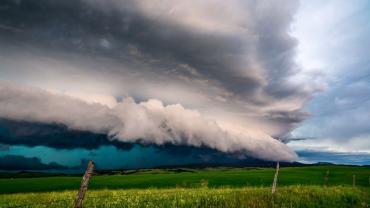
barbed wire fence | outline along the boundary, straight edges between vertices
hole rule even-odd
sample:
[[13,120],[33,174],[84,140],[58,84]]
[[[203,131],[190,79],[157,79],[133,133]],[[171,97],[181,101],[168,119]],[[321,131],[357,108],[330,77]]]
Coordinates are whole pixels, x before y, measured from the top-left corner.
[[[10,202],[7,204],[0,205],[0,208],[23,208],[34,207],[35,204],[38,208],[60,207],[76,207],[78,201],[78,208],[82,207],[83,204],[89,204],[89,202],[96,200],[106,202],[119,201],[122,203],[126,202],[121,197],[130,197],[134,196],[135,200],[144,206],[147,205],[154,204],[158,201],[171,199],[175,204],[175,208],[180,203],[184,196],[192,200],[203,200],[199,196],[186,194],[188,190],[195,189],[203,189],[208,190],[208,180],[203,179],[198,182],[199,187],[188,187],[181,184],[172,190],[166,191],[159,189],[143,189],[139,192],[133,192],[129,194],[127,193],[122,195],[108,194],[96,196],[86,195],[87,203],[81,203],[85,196],[85,192],[87,191],[88,181],[93,174],[94,164],[91,160],[81,182],[81,186],[76,198],[71,195],[65,198],[48,198],[44,201],[32,202],[24,202],[20,201],[16,202]],[[231,199],[237,199],[238,196],[243,190],[235,191],[231,191],[229,192],[220,193],[216,191],[211,194],[211,198],[220,196],[227,197]],[[369,175],[369,187],[370,185],[370,172],[352,172],[352,187],[356,188],[356,175]],[[266,199],[270,199],[273,204],[274,192],[272,193],[266,190],[265,195]],[[324,179],[324,187],[327,188],[328,186],[329,171],[327,169]],[[273,179],[275,185],[277,178],[277,171]],[[278,171],[278,164],[276,170]]]

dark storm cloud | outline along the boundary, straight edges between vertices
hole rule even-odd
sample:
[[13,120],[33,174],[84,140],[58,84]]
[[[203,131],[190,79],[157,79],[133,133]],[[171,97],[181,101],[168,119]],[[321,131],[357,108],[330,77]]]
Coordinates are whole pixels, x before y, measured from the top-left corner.
[[10,149],[10,145],[8,144],[4,144],[0,143],[0,151],[8,151]]
[[[298,5],[297,1],[232,1],[228,2],[196,1],[177,2],[173,1],[148,1],[120,0],[95,1],[91,0],[61,1],[39,0],[5,0],[0,2],[0,59],[2,63],[0,73],[7,80],[20,84],[27,84],[49,90],[69,93],[83,100],[93,93],[109,95],[104,97],[104,102],[109,101],[110,107],[118,105],[114,110],[70,100],[40,91],[30,93],[15,86],[4,88],[3,94],[20,94],[16,96],[3,96],[3,103],[9,111],[3,110],[3,117],[10,119],[62,124],[71,129],[89,131],[100,134],[114,136],[123,141],[142,141],[156,143],[163,143],[163,135],[181,138],[168,140],[173,143],[187,143],[195,146],[206,145],[224,151],[234,151],[241,145],[250,154],[269,159],[272,153],[279,154],[277,148],[292,158],[294,154],[272,141],[274,137],[284,137],[307,116],[301,110],[315,88],[307,85],[292,82],[292,77],[301,69],[294,63],[297,41],[289,33],[292,20]],[[133,118],[128,110],[122,107],[131,107],[144,115],[148,131],[130,128],[131,123],[135,128],[142,118]],[[17,105],[6,105],[10,99],[18,103],[34,103],[27,114],[8,114],[14,111],[13,106],[24,107]],[[187,115],[198,116],[198,110],[203,117],[199,116],[200,127],[195,127],[185,122],[180,122],[181,127],[177,126],[179,117]],[[59,103],[70,104],[76,109],[64,107],[58,110],[76,114],[69,117],[52,112],[61,107]],[[133,101],[118,103],[116,98],[124,98],[128,96],[148,102],[137,103]],[[103,137],[85,136],[93,141],[91,145],[104,141]],[[95,111],[100,109],[99,118],[108,120],[88,119]],[[158,118],[164,117],[175,115],[158,125]],[[44,106],[53,110],[45,112],[35,106]],[[160,109],[161,115],[151,112],[153,107]],[[93,97],[93,101],[102,103],[102,97]],[[173,136],[174,128],[184,134]],[[181,104],[175,107],[165,105],[174,103]],[[55,145],[59,137],[50,141]],[[196,109],[195,113],[186,109]],[[163,128],[168,128],[168,132],[163,132]],[[154,101],[149,98],[159,99]]]
[[261,159],[272,160],[290,161],[294,160],[296,155],[288,147],[261,131],[239,130],[232,126],[222,126],[216,121],[205,118],[198,111],[186,109],[180,104],[165,105],[158,100],[151,99],[146,102],[137,103],[131,98],[126,99],[112,107],[96,103],[90,103],[65,95],[53,93],[36,88],[29,88],[17,86],[9,83],[0,84],[0,117],[21,121],[25,120],[30,122],[60,124],[66,125],[70,129],[85,131],[108,135],[114,140],[125,142],[138,142],[144,144],[153,144],[162,145],[168,143],[178,145],[187,145],[199,147],[204,145],[225,152],[242,152],[252,155]]
[[[173,72],[178,75],[189,76],[187,70],[177,66],[181,64],[188,64],[201,79],[212,81],[223,87],[231,94],[244,101],[260,105],[268,105],[270,101],[258,98],[260,92],[273,98],[282,99],[291,96],[298,96],[307,97],[306,93],[297,88],[287,84],[287,79],[298,70],[293,59],[297,41],[288,34],[293,12],[297,7],[296,3],[282,1],[277,8],[265,2],[258,3],[251,1],[240,3],[246,13],[254,19],[249,24],[247,20],[239,22],[234,29],[238,32],[231,32],[199,30],[169,21],[161,20],[167,17],[166,13],[156,18],[144,14],[140,9],[140,3],[133,1],[113,1],[99,2],[82,0],[65,2],[42,0],[38,1],[30,0],[17,1],[7,0],[2,2],[0,18],[3,44],[9,44],[13,47],[39,47],[43,49],[81,53],[85,55],[96,56],[104,56],[135,65],[132,60],[138,61],[141,67],[150,59],[155,61],[148,64],[158,73],[169,73]],[[164,2],[170,7],[175,7],[176,3]]]
[[[213,165],[220,166],[220,165],[225,166],[252,166],[250,167],[257,166],[274,166],[275,163],[270,161],[261,160],[241,154],[236,153],[232,154],[226,154],[222,152],[212,149],[205,147],[201,147],[197,148],[186,146],[163,145],[161,146],[153,146],[158,154],[166,154],[170,157],[179,159],[180,160],[183,158],[189,158],[188,165],[201,166],[208,167]],[[285,165],[292,165],[297,163],[282,163]]]
[[[153,148],[157,155],[162,155],[166,157],[170,157],[173,161],[186,159],[187,161],[185,165],[189,164],[194,165],[235,165],[240,166],[245,165],[249,166],[258,165],[264,165],[268,166],[273,164],[273,163],[246,156],[241,153],[228,154],[206,147],[208,146],[196,147],[169,144],[159,145],[153,145],[149,144],[145,145],[127,143],[109,139],[108,136],[73,130],[69,130],[65,127],[59,125],[41,124],[25,122],[19,122],[0,119],[0,143],[5,147],[3,151],[9,151],[12,145],[20,145],[30,147],[44,146],[51,147],[51,151],[66,150],[72,150],[76,148],[98,151],[101,146],[113,145],[120,151],[130,152],[135,147],[141,149]],[[75,169],[86,166],[88,159],[82,158],[81,165],[77,166],[69,165],[70,168]],[[31,170],[31,166],[38,170],[43,165],[35,166],[35,158],[29,159],[23,159],[32,161],[29,168],[27,165],[26,168]],[[141,167],[145,167],[149,168],[154,166],[150,161],[141,161]],[[20,156],[13,156],[6,159],[6,161],[16,160],[23,160]],[[23,162],[19,166],[11,167],[15,170],[22,170]],[[97,156],[95,152],[90,152],[89,157],[93,158]],[[166,166],[167,163],[159,163],[155,166]],[[98,163],[97,168],[102,165]],[[124,160],[122,157],[118,160]],[[59,168],[63,170],[68,168]],[[171,164],[176,166],[176,163]]]
[[122,150],[130,150],[134,144],[118,142],[117,140],[111,140],[107,135],[99,134],[95,134],[90,132],[74,130],[69,130],[66,126],[54,124],[47,124],[24,122],[20,122],[3,119],[0,119],[0,143],[4,143],[4,148],[8,145],[24,145],[32,147],[37,146],[46,146],[58,149],[72,149],[77,148],[92,149],[96,149],[103,145],[113,145]]
[[[169,155],[172,159],[177,158],[181,160],[184,158],[189,158],[189,163],[194,164],[202,163],[205,164],[245,165],[259,164],[260,165],[268,165],[273,164],[264,161],[245,156],[242,152],[239,153],[227,154],[214,149],[208,148],[207,146],[195,147],[180,145],[180,146],[171,144],[157,145],[148,144],[144,145],[128,143],[110,139],[107,135],[100,134],[96,134],[89,132],[79,131],[67,129],[65,126],[57,125],[13,121],[2,119],[0,119],[0,147],[4,147],[3,151],[9,151],[12,144],[13,145],[23,145],[29,147],[45,146],[50,147],[56,150],[61,149],[68,150],[72,150],[76,148],[80,148],[90,150],[98,150],[101,146],[114,145],[118,150],[130,152],[135,146],[139,148],[153,148],[157,154],[164,155]],[[86,166],[86,160],[81,161],[81,167]],[[143,167],[152,167],[149,161],[149,164],[143,163]],[[91,152],[89,156],[94,157],[94,152]]]
[[33,158],[28,158],[23,156],[15,155],[6,155],[2,157],[0,157],[0,170],[12,171],[13,170],[64,170],[69,169],[69,167],[58,164],[54,162],[53,162],[46,164],[41,162],[40,158],[32,157]]

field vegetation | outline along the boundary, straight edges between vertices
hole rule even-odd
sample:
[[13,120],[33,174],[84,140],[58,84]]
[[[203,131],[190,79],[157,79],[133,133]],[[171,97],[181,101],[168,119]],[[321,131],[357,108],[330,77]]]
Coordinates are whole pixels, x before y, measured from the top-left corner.
[[[94,190],[88,192],[83,204],[84,207],[100,207],[115,208],[128,207],[132,208],[139,207],[227,207],[235,208],[246,207],[305,207],[309,208],[314,207],[369,207],[370,203],[370,194],[369,189],[344,187],[332,187],[323,189],[322,187],[314,186],[289,186],[281,188],[275,195],[270,194],[270,189],[262,187],[260,188],[251,187],[241,188],[183,188],[161,189],[141,189],[119,190]],[[21,207],[38,208],[59,207],[57,208],[73,207],[76,191],[63,191],[61,192],[33,193],[24,193],[0,195],[0,207]]]
[[[309,167],[288,167],[280,169],[279,177],[278,192],[272,196],[270,188],[274,172],[273,168],[214,168],[198,170],[192,169],[150,170],[114,172],[109,175],[101,175],[93,176],[84,203],[84,207],[224,207],[370,207],[370,169],[366,167],[346,166],[313,166]],[[54,176],[42,177],[38,174],[38,178],[4,178],[0,179],[0,208],[23,207],[72,207],[80,184],[81,177],[73,176]],[[356,174],[356,184],[353,188],[353,174]],[[23,173],[23,177],[28,176]]]
[[[106,189],[131,189],[154,188],[173,188],[177,187],[190,188],[195,188],[200,186],[202,181],[208,181],[208,187],[213,188],[228,187],[232,188],[249,186],[258,187],[267,187],[271,186],[274,170],[273,168],[210,168],[201,170],[193,169],[172,169],[168,170],[158,169],[135,171],[112,172],[111,174],[93,176],[89,186],[89,190]],[[323,186],[325,177],[329,171],[327,182],[328,186],[352,186],[354,173],[356,176],[356,186],[361,187],[369,187],[370,168],[366,167],[348,166],[313,166],[311,167],[291,167],[281,168],[279,174],[279,186],[300,185],[310,185]],[[0,179],[0,194],[8,193],[29,192],[41,192],[71,190],[77,190],[81,181],[81,176],[63,176],[41,177],[41,174],[36,178],[16,178],[16,174],[13,180],[9,174],[7,178]],[[24,173],[22,177],[28,177]]]

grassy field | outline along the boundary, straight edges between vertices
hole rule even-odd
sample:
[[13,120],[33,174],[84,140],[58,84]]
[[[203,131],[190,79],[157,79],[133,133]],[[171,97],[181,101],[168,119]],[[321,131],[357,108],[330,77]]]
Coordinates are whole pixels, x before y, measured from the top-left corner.
[[[273,196],[270,192],[270,188],[255,188],[251,187],[243,188],[204,188],[186,189],[182,188],[162,189],[141,189],[119,190],[96,190],[88,192],[83,204],[84,207],[95,207],[118,208],[131,207],[129,208],[142,207],[222,207],[235,208],[248,207],[252,208],[257,207],[265,208],[282,207],[333,207],[337,208],[346,207],[370,207],[370,194],[369,189],[344,187],[334,187],[326,188],[315,186],[288,186],[282,188]],[[0,207],[5,208],[19,207],[40,208],[47,208],[52,207],[61,208],[72,207],[76,192],[72,191],[65,191],[61,192],[35,193],[12,194],[0,195]]]
[[[350,166],[313,166],[309,167],[288,167],[280,169],[278,193],[273,196],[270,188],[274,172],[272,168],[215,168],[198,170],[190,169],[155,170],[143,170],[138,172],[132,171],[119,172],[114,175],[103,175],[93,176],[84,203],[84,207],[370,207],[370,168]],[[0,178],[0,208],[23,207],[35,208],[52,207],[72,207],[82,177],[54,176],[52,177],[24,178]],[[328,188],[323,187],[324,178],[328,170]],[[352,187],[352,175],[356,174],[356,188]],[[30,176],[23,173],[22,177]],[[35,173],[31,176],[40,176]]]
[[[202,181],[207,181],[210,188],[229,187],[243,187],[248,186],[261,187],[271,186],[274,170],[271,168],[258,168],[254,169],[246,168],[242,169],[230,168],[216,168],[212,169],[196,170],[191,169],[185,170],[181,170],[187,172],[180,172],[177,170],[150,170],[133,173],[127,172],[122,175],[101,175],[92,177],[89,189],[95,190],[100,189],[130,189],[153,188],[170,188],[181,187],[190,188],[199,187]],[[356,185],[360,187],[369,187],[370,168],[363,167],[339,166],[313,166],[311,167],[288,167],[280,169],[279,178],[279,186],[300,185],[313,185],[322,186],[327,171],[329,171],[328,184],[330,186],[338,185],[347,186],[352,186],[352,176],[356,173]],[[53,176],[55,177],[0,179],[0,194],[8,193],[29,192],[41,192],[71,190],[76,190],[79,186],[82,177],[66,177]]]

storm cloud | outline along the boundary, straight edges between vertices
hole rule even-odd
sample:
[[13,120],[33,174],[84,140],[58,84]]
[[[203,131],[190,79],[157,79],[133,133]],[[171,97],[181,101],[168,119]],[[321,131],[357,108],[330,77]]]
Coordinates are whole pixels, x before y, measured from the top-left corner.
[[70,129],[66,126],[62,124],[47,124],[43,123],[19,121],[3,119],[0,119],[0,150],[7,151],[10,147],[10,145],[24,145],[29,147],[44,146],[51,147],[57,149],[72,149],[81,148],[89,150],[96,149],[104,145],[112,145],[121,150],[129,150],[133,148],[133,144],[120,142],[116,140],[111,140],[108,135]]
[[0,170],[9,170],[7,171],[14,170],[65,170],[70,168],[65,166],[56,163],[54,162],[47,164],[41,162],[40,158],[33,157],[31,158],[27,158],[22,156],[16,155],[6,155],[2,157],[0,157]]
[[254,130],[231,128],[230,126],[221,126],[215,121],[204,119],[198,111],[185,109],[180,104],[164,106],[159,100],[150,100],[146,102],[136,103],[132,98],[128,98],[117,104],[113,109],[100,104],[89,104],[81,100],[63,95],[55,94],[34,88],[25,88],[14,86],[10,84],[2,84],[0,87],[0,116],[4,118],[22,121],[26,120],[31,122],[65,124],[69,129],[74,129],[109,135],[114,139],[126,142],[137,142],[161,145],[167,143],[179,145],[189,145],[198,147],[205,146],[225,152],[246,152],[256,157],[263,159],[290,161],[294,160],[296,156],[288,147],[262,132],[257,132]]
[[286,136],[309,115],[301,109],[318,88],[314,83],[295,82],[294,77],[300,73],[300,66],[295,63],[297,40],[290,35],[291,24],[299,4],[295,1],[185,1],[153,1],[115,0],[102,1],[82,0],[73,1],[23,0],[17,1],[5,0],[0,3],[0,78],[7,81],[1,84],[0,97],[1,117],[11,120],[62,124],[72,129],[109,135],[114,140],[129,142],[188,144],[194,146],[204,145],[227,152],[241,151],[259,158],[273,160],[294,160],[297,156],[283,144],[274,139]]

